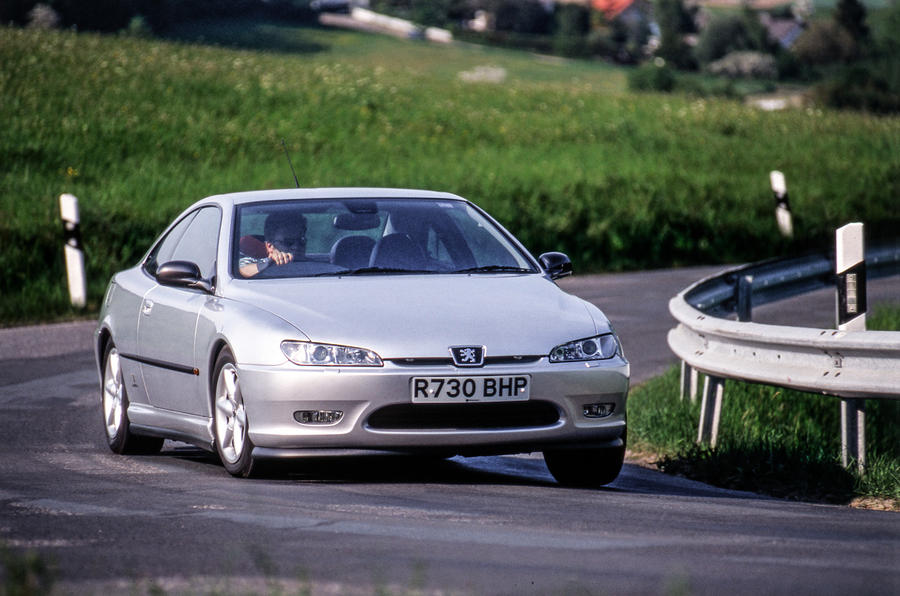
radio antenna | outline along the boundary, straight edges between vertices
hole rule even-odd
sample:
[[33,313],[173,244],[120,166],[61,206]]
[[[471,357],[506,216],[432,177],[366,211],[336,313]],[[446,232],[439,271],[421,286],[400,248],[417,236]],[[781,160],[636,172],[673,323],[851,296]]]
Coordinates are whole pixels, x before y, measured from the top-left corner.
[[286,158],[287,158],[289,165],[295,181],[296,187],[300,189],[300,184],[293,166],[291,161],[289,155],[284,138],[282,140],[282,144]]

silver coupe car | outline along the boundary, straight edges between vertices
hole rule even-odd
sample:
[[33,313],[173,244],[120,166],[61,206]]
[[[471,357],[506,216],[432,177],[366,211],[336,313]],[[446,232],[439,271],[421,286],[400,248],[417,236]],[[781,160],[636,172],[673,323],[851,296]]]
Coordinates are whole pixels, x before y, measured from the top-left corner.
[[551,473],[562,485],[599,486],[612,482],[621,470],[625,448],[629,365],[608,319],[597,307],[561,290],[553,280],[571,273],[571,261],[561,253],[546,253],[535,259],[509,232],[473,203],[451,193],[375,188],[328,188],[246,192],[209,197],[192,205],[174,220],[135,267],[115,274],[106,291],[95,336],[104,425],[109,446],[116,454],[158,452],[166,439],[192,443],[217,454],[230,474],[247,477],[262,459],[381,451],[418,453],[440,457],[541,452]]

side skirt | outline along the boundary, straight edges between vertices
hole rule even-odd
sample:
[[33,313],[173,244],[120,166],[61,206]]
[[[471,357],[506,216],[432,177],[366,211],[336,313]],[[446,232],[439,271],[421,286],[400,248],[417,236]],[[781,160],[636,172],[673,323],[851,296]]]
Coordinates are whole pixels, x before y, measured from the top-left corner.
[[137,404],[131,403],[128,409],[128,418],[132,429],[135,434],[154,436],[189,443],[208,451],[215,452],[214,439],[212,432],[212,419],[207,417],[188,414],[155,408],[144,404]]

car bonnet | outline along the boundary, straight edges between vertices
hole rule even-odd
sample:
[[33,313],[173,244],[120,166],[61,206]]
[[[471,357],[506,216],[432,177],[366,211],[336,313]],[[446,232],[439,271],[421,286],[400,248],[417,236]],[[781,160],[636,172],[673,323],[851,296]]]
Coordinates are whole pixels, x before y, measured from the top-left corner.
[[487,356],[545,356],[558,344],[610,331],[606,318],[592,316],[590,311],[598,312],[580,299],[564,292],[541,275],[486,275],[403,275],[237,281],[229,286],[226,297],[266,310],[290,322],[312,341],[374,349],[383,359],[447,357],[449,346],[485,346]]

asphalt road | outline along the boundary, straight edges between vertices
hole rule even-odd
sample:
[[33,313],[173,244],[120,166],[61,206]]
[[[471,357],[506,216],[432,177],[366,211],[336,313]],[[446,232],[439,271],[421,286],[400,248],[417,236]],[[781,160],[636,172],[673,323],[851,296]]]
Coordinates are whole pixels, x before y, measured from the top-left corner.
[[[29,550],[51,564],[59,593],[167,593],[458,594],[900,594],[900,514],[770,499],[671,477],[628,463],[619,479],[604,490],[563,489],[555,484],[538,455],[426,461],[394,456],[317,461],[271,468],[261,479],[234,480],[205,452],[169,441],[160,456],[116,457],[105,446],[99,410],[99,385],[89,346],[92,322],[0,330],[0,545],[6,546],[5,566],[22,561]],[[599,304],[615,323],[639,382],[674,363],[664,340],[671,323],[666,304],[676,292],[714,268],[618,275],[582,276],[563,281],[564,288]],[[757,320],[827,326],[833,317],[833,296],[822,293],[759,310]],[[900,296],[896,282],[870,289],[870,301]]]

